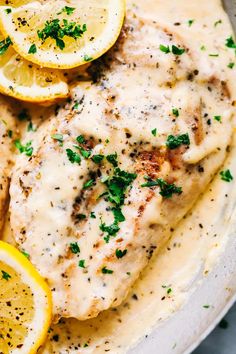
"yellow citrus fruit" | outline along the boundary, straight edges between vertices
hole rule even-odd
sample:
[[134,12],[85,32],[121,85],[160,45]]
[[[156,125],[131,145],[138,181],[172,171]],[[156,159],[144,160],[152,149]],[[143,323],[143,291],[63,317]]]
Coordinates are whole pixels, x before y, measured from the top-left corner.
[[[22,0],[22,6],[17,7],[3,6],[0,9],[0,27],[5,37],[10,37],[13,43],[13,47],[22,57],[43,67],[63,69],[76,67],[91,61],[99,57],[112,47],[119,35],[123,24],[125,12],[125,0],[70,0],[28,1]],[[16,3],[21,6],[21,0]]]
[[35,354],[46,338],[51,321],[52,309],[52,299],[50,290],[48,286],[35,269],[27,258],[27,254],[20,253],[16,248],[0,240],[0,333],[0,353],[9,354]]
[[26,60],[17,53],[13,48],[11,40],[9,37],[5,38],[0,33],[0,92],[7,95],[26,101],[37,102],[53,101],[59,98],[67,97],[69,89],[62,72],[61,71],[43,68]]

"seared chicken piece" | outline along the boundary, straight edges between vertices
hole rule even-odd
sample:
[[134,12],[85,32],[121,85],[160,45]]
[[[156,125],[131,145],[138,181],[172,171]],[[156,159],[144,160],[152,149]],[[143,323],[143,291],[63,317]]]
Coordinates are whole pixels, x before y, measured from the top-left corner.
[[132,285],[155,251],[160,248],[170,235],[170,231],[192,206],[211,180],[223,162],[232,133],[231,119],[233,113],[227,86],[214,73],[204,74],[199,71],[194,55],[181,38],[153,21],[146,20],[128,13],[127,20],[122,34],[115,48],[102,60],[93,64],[90,69],[94,82],[80,83],[73,89],[71,102],[67,103],[48,119],[35,134],[33,157],[22,155],[17,159],[11,186],[11,223],[15,239],[20,247],[30,254],[31,261],[48,281],[53,293],[55,320],[61,317],[73,317],[83,320],[97,316],[101,311],[118,305],[123,301]]
[[13,135],[15,132],[15,121],[13,112],[12,108],[10,104],[6,102],[6,98],[0,96],[0,104],[1,108],[0,115],[0,230],[2,229],[8,198],[9,183],[11,170],[12,166],[13,158],[12,149],[13,151]]

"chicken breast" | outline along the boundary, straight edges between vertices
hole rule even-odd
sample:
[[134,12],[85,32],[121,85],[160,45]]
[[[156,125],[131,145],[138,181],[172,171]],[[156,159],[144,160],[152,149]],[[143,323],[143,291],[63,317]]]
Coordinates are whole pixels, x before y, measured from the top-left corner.
[[0,96],[0,104],[1,108],[0,115],[0,230],[1,230],[4,222],[4,218],[8,200],[9,193],[9,187],[10,175],[13,162],[13,134],[16,133],[16,127],[13,110],[11,104],[7,102],[4,97]]
[[16,160],[11,187],[11,226],[18,245],[30,254],[30,259],[50,285],[53,295],[55,320],[61,317],[74,317],[82,321],[96,316],[102,311],[120,304],[127,295],[132,285],[152,256],[170,236],[172,229],[190,209],[211,180],[225,159],[227,147],[231,140],[233,111],[230,94],[226,84],[213,68],[201,72],[195,54],[181,37],[164,26],[130,11],[121,36],[116,46],[101,60],[94,63],[89,70],[93,80],[77,84],[72,91],[71,101],[62,106],[44,122],[34,136],[32,157],[28,157],[23,154]]

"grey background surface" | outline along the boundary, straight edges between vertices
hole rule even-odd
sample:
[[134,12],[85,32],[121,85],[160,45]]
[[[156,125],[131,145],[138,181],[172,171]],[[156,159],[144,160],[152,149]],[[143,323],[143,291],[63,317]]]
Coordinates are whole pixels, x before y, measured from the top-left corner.
[[236,303],[233,307],[225,317],[223,321],[216,328],[207,338],[192,354],[236,354]]

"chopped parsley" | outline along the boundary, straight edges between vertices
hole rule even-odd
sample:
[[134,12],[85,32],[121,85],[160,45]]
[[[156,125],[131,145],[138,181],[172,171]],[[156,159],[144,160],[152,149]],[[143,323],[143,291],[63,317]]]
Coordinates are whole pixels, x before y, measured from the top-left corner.
[[28,54],[35,54],[37,52],[37,48],[35,44],[32,44],[29,49],[28,52]]
[[191,27],[194,22],[194,21],[195,20],[191,19],[189,20],[188,21],[188,26]]
[[87,62],[94,60],[93,59],[93,58],[85,54],[84,57],[84,61]]
[[219,122],[222,122],[222,117],[220,116],[214,116],[214,119]]
[[171,184],[165,181],[161,178],[159,178],[155,180],[153,180],[148,177],[146,177],[147,181],[146,183],[141,185],[141,187],[153,187],[157,186],[161,189],[160,190],[159,194],[164,198],[168,199],[172,197],[173,194],[178,194],[178,195],[182,194],[182,189],[181,187],[177,187],[175,184]]
[[99,164],[103,161],[104,157],[104,155],[101,155],[97,154],[99,155],[95,155],[92,157],[92,161],[97,164]]
[[6,280],[7,282],[11,277],[12,276],[3,270],[1,270],[2,275],[2,279]]
[[74,163],[78,163],[79,165],[81,162],[81,158],[79,154],[70,149],[66,149],[67,156],[70,162],[74,164]]
[[172,111],[172,112],[175,117],[179,117],[179,110],[177,108],[173,108]]
[[79,104],[79,102],[75,102],[74,106],[71,108],[74,110],[78,110],[80,102]]
[[188,133],[184,134],[175,136],[171,135],[170,135],[167,137],[166,146],[170,149],[172,150],[177,148],[182,145],[186,145],[188,146],[190,145],[190,141]]
[[113,165],[115,167],[119,166],[118,165],[117,157],[118,158],[117,153],[116,152],[115,154],[107,155],[106,157],[107,161]]
[[78,149],[79,149],[82,156],[83,157],[86,159],[87,159],[91,156],[91,152],[90,150],[86,150],[82,147],[78,146],[74,146]]
[[94,179],[91,179],[89,180],[88,181],[84,183],[83,188],[84,190],[87,189],[91,188],[93,185],[94,187],[95,181]]
[[63,39],[66,36],[75,39],[75,40],[82,37],[85,32],[87,31],[87,27],[86,24],[80,25],[78,25],[74,22],[69,22],[68,20],[64,19],[61,21],[64,23],[60,24],[60,19],[54,19],[50,21],[46,21],[44,28],[42,30],[38,30],[37,32],[39,39],[41,39],[43,44],[48,38],[54,39],[56,42],[56,44],[62,51],[65,47],[65,43]]
[[219,57],[219,54],[209,54],[210,57]]
[[78,220],[82,220],[86,219],[86,215],[84,214],[79,213],[79,214],[76,215],[76,219]]
[[9,138],[12,138],[13,134],[13,131],[12,130],[8,130],[7,133]]
[[[104,179],[103,182],[107,190],[99,198],[103,197],[115,206],[110,209],[113,213],[114,217],[114,221],[111,225],[107,225],[101,221],[100,230],[107,234],[104,236],[104,240],[107,244],[110,240],[110,237],[114,237],[120,229],[119,223],[124,221],[125,219],[121,209],[124,203],[125,197],[126,192],[128,188],[132,183],[137,176],[136,174],[130,173],[123,171],[117,167],[114,167],[113,175]],[[112,155],[116,157],[116,154]]]
[[203,305],[203,308],[207,309],[210,308],[210,305]]
[[18,139],[14,141],[14,144],[16,148],[17,148],[20,153],[24,153],[26,156],[31,157],[33,153],[32,141],[27,142],[26,145],[23,145],[19,139]]
[[180,48],[174,45],[172,45],[172,53],[175,55],[183,55],[181,54],[185,53],[185,49]]
[[233,69],[235,65],[235,63],[234,62],[230,62],[227,66],[228,68]]
[[170,46],[166,46],[161,44],[159,47],[160,50],[166,54],[171,53],[175,55],[183,55],[181,54],[185,53],[185,49],[180,48],[174,45],[173,44],[170,49]]
[[53,137],[51,138],[57,141],[62,145],[63,143],[64,138],[62,134],[54,134],[50,137]]
[[34,132],[38,129],[35,127],[34,128],[32,121],[30,121],[27,127],[27,131],[30,132],[30,131]]
[[113,270],[107,269],[106,265],[105,267],[102,268],[102,273],[105,274],[113,274]]
[[159,47],[160,50],[166,54],[170,53],[170,47],[168,46],[162,45],[162,43]]
[[214,23],[214,27],[215,27],[220,24],[222,24],[222,20],[221,19],[219,20]]
[[78,264],[80,266],[78,267],[85,268],[85,260],[80,260]]
[[63,13],[64,12],[68,15],[72,15],[76,9],[77,8],[68,7],[70,6],[66,6],[63,8],[62,9],[58,14],[59,15]]
[[94,212],[91,212],[90,215],[91,218],[96,219],[96,216]]
[[156,137],[157,133],[157,129],[156,128],[151,131],[151,132],[154,137]]
[[221,179],[226,182],[231,182],[233,179],[233,177],[229,169],[228,169],[224,171],[221,171],[220,173]]
[[11,37],[7,37],[7,38],[1,41],[0,42],[0,55],[6,54],[5,53],[9,47],[9,46],[13,44],[10,38]]
[[126,249],[122,251],[123,250],[116,249],[116,256],[118,259],[122,258],[127,254],[127,250]]
[[226,39],[226,44],[225,42],[226,47],[234,49],[236,49],[236,44],[232,36],[230,36],[230,37]]
[[206,49],[206,48],[203,44],[200,48],[201,51],[205,51]]
[[30,254],[23,250],[21,252],[28,260],[30,258]]
[[79,247],[77,242],[73,243],[70,243],[70,249],[72,253],[76,254],[80,253],[80,247]]
[[80,144],[84,144],[86,142],[84,136],[80,135],[76,138],[76,141]]
[[9,8],[8,8],[4,10],[6,11],[5,12],[8,14],[12,12],[13,11]]

